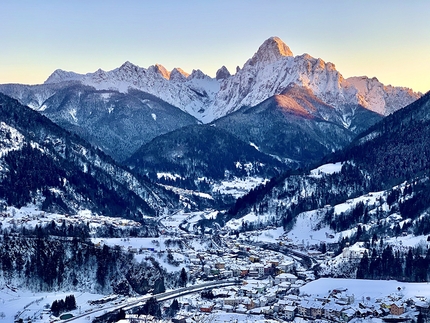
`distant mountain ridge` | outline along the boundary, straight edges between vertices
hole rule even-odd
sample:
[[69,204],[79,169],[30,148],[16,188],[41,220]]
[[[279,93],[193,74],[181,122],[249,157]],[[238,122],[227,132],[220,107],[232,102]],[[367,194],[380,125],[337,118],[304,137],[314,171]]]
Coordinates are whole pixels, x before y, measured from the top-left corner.
[[286,44],[276,36],[265,41],[248,61],[232,75],[224,66],[219,69],[215,78],[211,78],[198,69],[189,74],[178,68],[168,71],[161,65],[157,64],[145,69],[127,62],[118,68],[107,72],[100,69],[93,73],[82,74],[57,70],[43,84],[34,86],[14,84],[0,85],[0,91],[41,113],[66,129],[78,134],[113,157],[116,161],[123,162],[142,146],[159,136],[184,127],[201,123],[212,123],[235,135],[247,144],[251,142],[259,147],[260,151],[288,163],[305,163],[314,162],[328,153],[343,147],[358,134],[385,116],[415,101],[421,95],[406,88],[385,86],[375,78],[359,77],[344,79],[333,63],[326,63],[307,54],[295,56]]
[[78,81],[86,85],[92,86],[99,90],[115,90],[126,93],[129,88],[136,89],[155,95],[206,123],[235,111],[243,106],[254,106],[274,95],[279,94],[292,84],[298,85],[309,89],[319,98],[327,104],[340,108],[346,104],[359,104],[370,110],[385,116],[397,110],[419,98],[420,94],[402,87],[385,86],[375,78],[355,77],[346,79],[336,70],[335,65],[313,57],[307,54],[295,56],[286,44],[277,37],[271,37],[264,42],[253,56],[232,76],[224,66],[217,72],[218,78],[211,78],[199,70],[194,70],[189,75],[177,67],[170,72],[158,64],[145,69],[127,62],[118,68],[107,72],[100,69],[94,73],[80,74],[57,70],[46,80],[45,84],[53,84],[69,81]]
[[163,66],[158,64],[151,66],[147,69],[136,66],[129,62],[125,62],[123,65],[116,69],[106,72],[100,69],[93,73],[88,73],[84,75],[60,70],[56,70],[45,82],[45,84],[54,84],[63,82],[78,81],[85,85],[91,86],[98,90],[114,90],[123,93],[127,93],[129,89],[136,89],[154,95],[171,104],[180,108],[191,115],[197,117],[201,115],[199,111],[211,103],[219,89],[219,84],[217,80],[209,77],[199,70],[194,70],[189,75],[178,68],[168,72]]
[[122,161],[130,156],[142,145],[160,135],[185,126],[200,123],[194,117],[152,95],[136,90],[131,90],[126,94],[111,90],[97,90],[93,87],[83,85],[79,82],[72,81],[47,85],[24,86],[14,85],[6,85],[2,88],[4,93],[13,94],[22,104],[26,104],[47,117],[62,127],[77,134],[102,150],[118,161]]

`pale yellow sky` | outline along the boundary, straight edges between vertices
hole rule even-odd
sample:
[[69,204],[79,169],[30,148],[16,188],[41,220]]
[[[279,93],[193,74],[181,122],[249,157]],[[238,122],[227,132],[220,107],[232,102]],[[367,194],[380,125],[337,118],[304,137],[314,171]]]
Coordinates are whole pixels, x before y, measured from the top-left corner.
[[295,55],[306,53],[334,63],[339,72],[345,77],[364,75],[377,78],[385,84],[409,87],[416,91],[427,92],[430,88],[430,20],[427,16],[430,11],[430,1],[402,1],[398,0],[362,1],[321,0],[317,1],[261,0],[177,1],[172,0],[155,2],[132,0],[115,1],[103,0],[63,2],[57,1],[16,0],[2,5],[0,16],[1,43],[0,58],[0,83],[15,83],[34,84],[43,83],[56,68],[81,73],[93,72],[99,68],[109,71],[128,61],[145,68],[158,62],[170,70],[175,67],[180,67],[189,73],[194,69],[199,69],[213,77],[217,69],[224,64],[232,73],[237,66],[242,66],[266,39],[272,36],[278,36],[289,46]]

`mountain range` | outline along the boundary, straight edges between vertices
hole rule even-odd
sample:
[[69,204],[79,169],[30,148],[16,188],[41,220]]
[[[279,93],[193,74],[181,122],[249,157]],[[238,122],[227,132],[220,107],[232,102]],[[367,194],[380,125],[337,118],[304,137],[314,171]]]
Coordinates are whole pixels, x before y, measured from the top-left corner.
[[146,176],[156,182],[163,178],[176,178],[175,184],[187,189],[199,187],[206,193],[212,193],[214,184],[224,179],[247,176],[269,178],[286,170],[315,163],[328,154],[348,146],[356,136],[387,116],[419,98],[421,94],[405,88],[382,85],[376,78],[356,77],[345,79],[332,64],[306,54],[294,56],[288,46],[275,36],[264,42],[253,56],[234,75],[222,66],[213,79],[197,69],[188,74],[178,67],[169,72],[158,64],[145,69],[127,62],[118,68],[107,72],[100,69],[93,73],[82,74],[57,70],[41,85],[0,84],[0,91],[35,110],[66,130],[77,135],[99,149],[139,177]]
[[[145,69],[127,62],[118,68],[108,72],[100,70],[93,73],[81,74],[57,70],[41,85],[28,85],[10,84],[0,85],[0,91],[41,113],[68,130],[76,133],[121,162],[127,159],[142,146],[158,136],[191,124],[214,122],[244,140],[246,144],[255,143],[263,153],[272,155],[281,160],[290,160],[301,163],[313,155],[313,162],[327,152],[342,147],[355,135],[383,117],[403,107],[419,98],[421,94],[405,88],[382,85],[376,78],[358,77],[344,79],[333,63],[326,63],[307,54],[294,56],[286,44],[275,36],[265,41],[251,58],[232,75],[225,67],[220,68],[215,79],[195,69],[189,75],[179,68],[168,71],[158,64]],[[270,122],[256,122],[262,113],[254,115],[258,109],[248,109],[263,104],[266,100],[273,101],[288,112],[270,116]],[[285,139],[278,142],[276,149],[262,142],[271,141],[276,135],[273,125],[278,123],[292,129]],[[236,126],[236,121],[219,120],[223,117],[235,120],[247,114],[246,125],[249,133],[245,134],[225,124],[232,123]],[[303,136],[314,142],[303,148],[300,141],[296,144],[290,138]],[[317,127],[330,128],[328,136],[317,134]],[[301,124],[303,120],[313,129],[310,134]],[[249,129],[248,123],[256,125],[259,129]],[[266,133],[265,138],[260,138],[262,133]],[[335,137],[334,132],[342,135]],[[286,117],[295,114],[294,118]]]
[[[321,59],[314,58],[307,54],[294,56],[288,46],[277,37],[271,37],[264,42],[253,56],[232,76],[224,66],[217,73],[218,78],[213,79],[199,70],[193,70],[190,75],[179,68],[168,71],[161,65],[157,64],[146,69],[127,62],[118,68],[107,72],[100,69],[93,73],[81,74],[57,70],[45,81],[45,85],[74,81],[93,87],[98,90],[115,90],[126,94],[130,88],[152,94],[192,115],[201,121],[207,123],[234,111],[243,106],[253,106],[272,96],[280,93],[292,84],[308,88],[321,100],[339,109],[346,104],[357,104],[385,116],[410,103],[420,96],[409,89],[382,85],[376,78],[356,77],[344,79],[332,63],[326,63]],[[31,106],[37,110],[43,108],[44,98],[40,97]]]
[[[375,240],[381,245],[387,239],[389,247],[397,250],[397,259],[405,259],[411,246],[399,247],[397,238],[404,236],[414,237],[415,241],[425,241],[430,233],[429,198],[430,194],[430,154],[428,144],[430,137],[430,92],[415,102],[385,118],[355,138],[348,147],[329,155],[314,168],[286,172],[239,198],[230,210],[216,219],[220,225],[237,225],[237,219],[242,219],[242,229],[253,231],[257,227],[276,226],[283,226],[290,242],[299,232],[305,232],[311,241],[313,236],[317,244],[319,238],[336,246],[334,252],[338,253],[352,245],[369,249],[368,254],[360,261],[350,267],[343,261],[333,268],[322,271],[324,275],[340,277],[351,274],[352,268],[352,277],[379,279],[418,279],[406,276],[401,268],[396,272],[377,269],[374,259],[381,256],[382,250],[376,247]],[[427,272],[429,266],[422,264],[420,268]],[[423,242],[425,255],[427,243]],[[426,256],[417,255],[416,260]],[[329,237],[339,237],[338,241]]]

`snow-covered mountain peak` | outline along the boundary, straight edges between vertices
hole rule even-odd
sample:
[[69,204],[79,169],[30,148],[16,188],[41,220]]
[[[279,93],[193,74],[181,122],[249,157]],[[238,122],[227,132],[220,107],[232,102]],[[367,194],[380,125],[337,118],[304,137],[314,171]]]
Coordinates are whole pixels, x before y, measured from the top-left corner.
[[97,70],[97,71],[92,74],[93,79],[95,79],[99,80],[99,82],[108,80],[109,76],[104,70],[100,69]]
[[262,44],[249,62],[252,66],[259,62],[261,63],[265,63],[269,64],[274,62],[285,56],[293,56],[293,54],[289,47],[278,37],[271,37]]
[[173,81],[184,81],[188,78],[190,74],[184,71],[180,68],[174,68],[170,73],[170,80]]
[[128,61],[124,62],[119,68],[119,70],[132,70],[137,68],[137,66]]
[[52,73],[44,83],[45,84],[49,84],[60,83],[66,81],[80,81],[84,75],[73,72],[67,71],[66,71],[59,69],[57,69]]
[[[108,77],[112,79],[114,78],[118,78],[124,80],[133,77],[143,72],[142,71],[146,70],[142,68],[136,65],[135,65],[128,61],[127,61],[118,68],[111,71],[106,72],[106,74],[110,76]],[[95,73],[89,73],[86,75],[88,79],[93,78]]]
[[[141,71],[143,69],[136,65],[135,65],[128,61],[124,63],[118,68],[111,71],[105,72],[109,75],[110,75],[114,74],[118,76],[121,74],[122,78],[133,75],[139,73],[140,69]],[[88,72],[87,77],[91,77],[96,73],[89,73]]]
[[159,64],[155,64],[155,66],[154,66],[157,73],[159,74],[167,80],[171,79],[170,78],[170,73],[163,65]]
[[402,87],[394,87],[390,85],[383,85],[376,77],[370,78],[366,76],[362,76],[358,77],[351,77],[347,79],[346,82],[357,89],[357,97],[358,103],[370,110],[386,116],[409,104],[413,101],[419,98],[422,94],[413,92],[411,89]]
[[188,77],[191,79],[211,79],[208,75],[204,74],[201,70],[197,69],[198,70],[193,70],[190,76]]

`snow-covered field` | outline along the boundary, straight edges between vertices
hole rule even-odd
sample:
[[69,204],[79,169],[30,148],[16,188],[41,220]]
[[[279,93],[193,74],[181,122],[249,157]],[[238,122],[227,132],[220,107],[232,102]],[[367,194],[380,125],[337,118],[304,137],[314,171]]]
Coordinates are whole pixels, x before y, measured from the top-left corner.
[[[81,314],[93,308],[87,301],[103,298],[103,295],[84,293],[63,292],[53,293],[33,293],[30,291],[17,289],[3,284],[0,288],[0,322],[15,322],[15,316],[20,315],[17,317],[24,319],[30,318],[32,322],[51,322],[49,312],[43,310],[47,308],[49,309],[54,300],[65,299],[66,296],[74,294],[76,300],[77,308],[76,310],[69,312],[75,316],[81,313]],[[90,322],[83,318],[81,322]]]
[[224,180],[218,183],[213,186],[213,192],[219,192],[224,195],[228,194],[233,196],[236,199],[244,195],[257,186],[265,183],[269,180],[259,177],[247,177],[245,178],[235,178],[232,180]]
[[165,244],[168,237],[162,236],[158,238],[96,238],[92,239],[93,243],[102,245],[105,244],[112,247],[115,246],[119,246],[128,251],[135,253],[134,258],[139,262],[143,261],[146,258],[151,257],[155,258],[162,268],[163,268],[168,272],[176,272],[181,270],[184,265],[178,267],[168,263],[166,256],[167,256],[167,250],[172,250],[173,259],[181,263],[186,262],[187,259],[182,252],[175,252],[175,246],[171,247],[171,248]]
[[79,211],[77,215],[68,215],[53,213],[48,213],[40,210],[38,206],[32,204],[20,208],[8,207],[7,210],[0,214],[0,221],[3,229],[22,225],[28,228],[33,228],[37,225],[45,225],[50,223],[53,221],[60,226],[64,220],[68,224],[88,223],[91,230],[107,224],[107,223],[116,226],[126,227],[127,226],[140,226],[140,223],[134,221],[121,218],[108,217],[95,214],[88,210]]
[[263,223],[268,223],[268,222],[273,216],[273,215],[269,213],[261,214],[256,214],[256,213],[252,211],[243,217],[239,219],[233,219],[228,222],[224,225],[232,230],[236,230],[241,229],[243,221],[244,222],[253,223],[255,224],[257,228],[261,226],[267,226]]
[[331,174],[340,172],[342,167],[342,163],[340,162],[336,163],[331,163],[322,165],[317,168],[310,171],[310,175],[313,177],[320,178],[325,174]]

